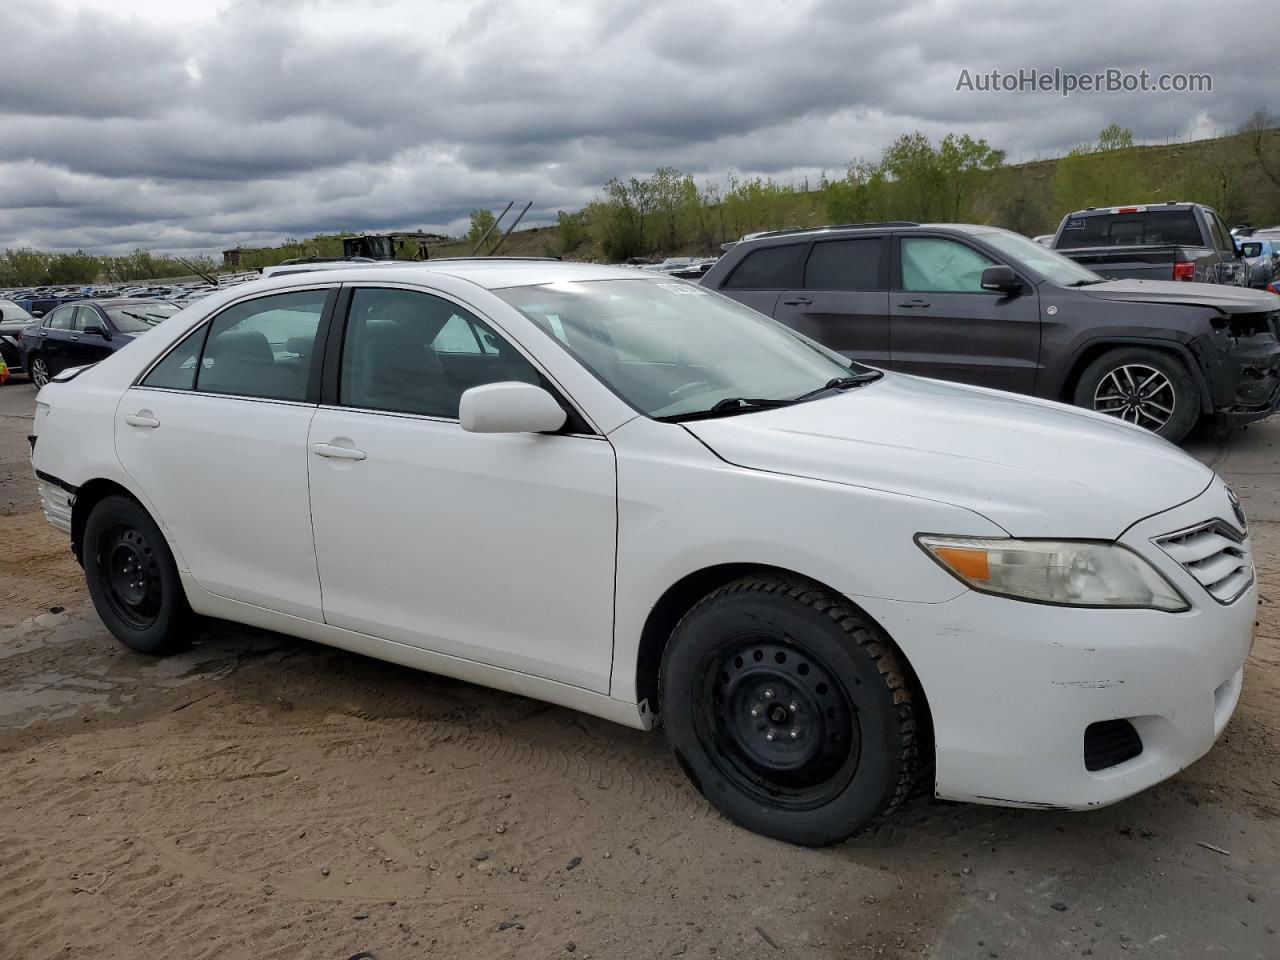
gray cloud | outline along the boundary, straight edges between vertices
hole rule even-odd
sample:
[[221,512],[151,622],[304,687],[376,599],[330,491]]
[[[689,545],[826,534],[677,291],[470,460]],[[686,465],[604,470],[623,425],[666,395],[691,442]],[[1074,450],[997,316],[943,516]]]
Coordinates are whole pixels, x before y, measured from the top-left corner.
[[[11,39],[0,62],[0,248],[20,244],[114,252],[138,246],[201,252],[339,228],[460,228],[471,208],[531,197],[541,220],[590,200],[605,179],[674,165],[703,179],[735,171],[794,181],[838,171],[856,156],[874,157],[893,137],[916,128],[935,137],[954,129],[982,136],[1019,158],[1060,153],[1114,120],[1146,139],[1232,128],[1260,104],[1272,38],[1266,30],[1240,31],[1236,18],[1209,18],[1193,3],[1166,3],[1158,17],[1139,7],[1082,0],[1056,7],[992,0],[867,5],[844,2],[609,0],[487,0],[473,5],[286,0],[266,5],[235,0],[198,22],[153,21],[125,1],[95,10],[75,9],[76,0],[6,0],[0,11],[0,35]],[[1213,93],[1151,96],[957,93],[959,72],[1057,67],[1082,73],[1106,69],[1212,73]]]

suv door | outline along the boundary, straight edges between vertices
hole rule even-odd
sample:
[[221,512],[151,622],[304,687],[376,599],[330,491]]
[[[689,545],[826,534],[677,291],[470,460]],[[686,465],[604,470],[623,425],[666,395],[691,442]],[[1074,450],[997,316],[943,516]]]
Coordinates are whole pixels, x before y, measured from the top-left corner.
[[718,287],[720,292],[768,316],[773,316],[781,292],[800,283],[798,278],[800,261],[808,246],[807,240],[759,247],[748,251]]
[[892,368],[898,371],[1022,393],[1034,392],[1040,348],[1040,321],[1037,289],[1024,279],[1023,292],[1013,296],[981,289],[982,270],[999,262],[967,242],[953,236],[921,234],[897,235],[893,291],[890,297]]
[[307,433],[320,394],[318,350],[337,289],[330,285],[248,298],[225,307],[178,343],[125,393],[117,407],[115,436],[118,459],[146,497],[179,556],[179,565],[212,594],[311,620],[323,619],[307,484]]
[[890,333],[887,238],[883,235],[815,241],[806,255],[802,276],[802,288],[783,290],[774,311],[774,318],[849,358],[884,367],[890,364]]
[[358,287],[351,290],[342,341],[331,339],[323,402],[310,428],[309,461],[311,503],[326,622],[334,626],[607,694],[611,662],[617,514],[615,463],[611,444],[582,425],[552,435],[468,433],[457,420],[461,392],[477,384],[518,380],[552,386],[518,348],[463,306],[441,295],[406,289]]

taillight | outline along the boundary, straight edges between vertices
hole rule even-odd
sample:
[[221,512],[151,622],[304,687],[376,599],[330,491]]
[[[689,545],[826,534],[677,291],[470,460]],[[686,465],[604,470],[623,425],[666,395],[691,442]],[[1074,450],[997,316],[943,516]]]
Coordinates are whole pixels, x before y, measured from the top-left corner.
[[1173,266],[1173,273],[1172,278],[1176,281],[1194,281],[1195,277],[1195,263],[1188,261],[1186,262],[1175,262]]

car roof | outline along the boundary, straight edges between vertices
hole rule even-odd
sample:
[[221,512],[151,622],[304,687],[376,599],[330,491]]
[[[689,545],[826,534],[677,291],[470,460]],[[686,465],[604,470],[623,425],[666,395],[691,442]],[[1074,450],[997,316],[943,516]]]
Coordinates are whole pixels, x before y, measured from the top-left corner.
[[586,280],[654,279],[656,275],[632,268],[548,259],[465,258],[443,259],[426,261],[393,261],[350,265],[340,269],[329,267],[315,271],[301,270],[278,274],[261,281],[275,286],[295,285],[314,272],[316,281],[332,282],[406,281],[415,278],[425,280],[444,275],[464,280],[486,289]]
[[865,234],[869,232],[882,233],[886,231],[901,232],[923,232],[943,230],[950,230],[974,234],[993,232],[1012,232],[999,227],[988,225],[960,223],[921,223],[902,221],[887,221],[880,223],[870,223],[822,226],[804,229],[772,231],[748,235],[733,246],[760,245],[779,245],[798,240],[803,241],[816,237],[824,237]]

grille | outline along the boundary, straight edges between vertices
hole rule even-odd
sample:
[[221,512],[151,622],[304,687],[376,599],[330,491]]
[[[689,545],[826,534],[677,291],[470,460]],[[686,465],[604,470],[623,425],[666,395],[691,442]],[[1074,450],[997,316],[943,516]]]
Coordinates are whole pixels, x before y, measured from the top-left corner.
[[1253,582],[1254,570],[1248,538],[1224,521],[1212,520],[1192,528],[1156,539],[1155,543],[1193,576],[1215,600],[1223,604],[1229,604],[1238,598]]
[[1143,752],[1143,745],[1140,737],[1133,725],[1125,718],[1091,723],[1086,729],[1084,737],[1084,756],[1086,769],[1092,772],[1108,768],[1138,756]]

